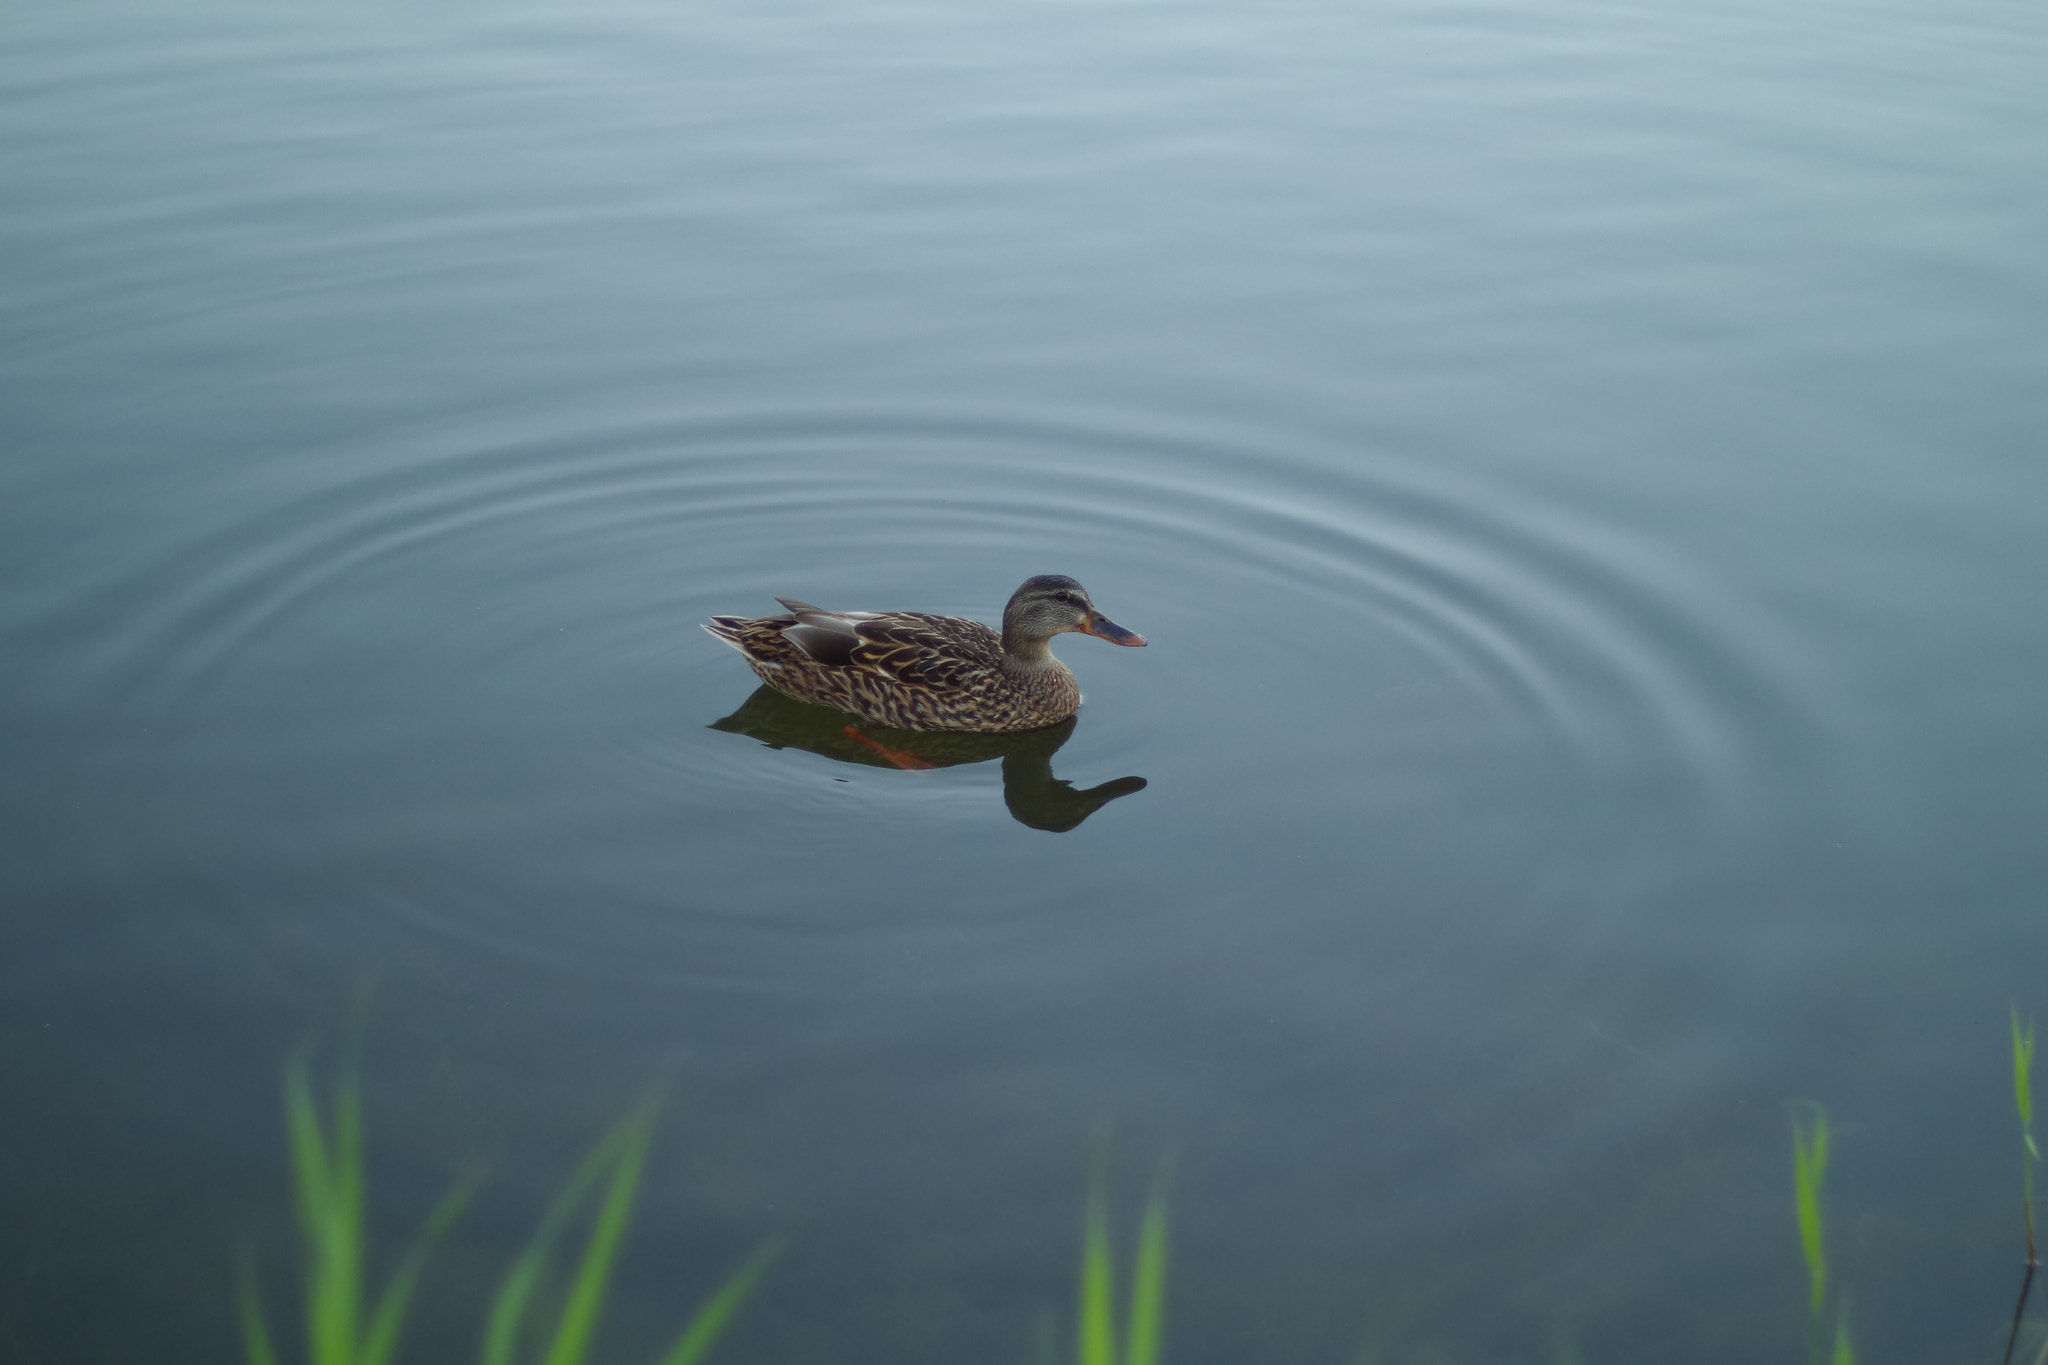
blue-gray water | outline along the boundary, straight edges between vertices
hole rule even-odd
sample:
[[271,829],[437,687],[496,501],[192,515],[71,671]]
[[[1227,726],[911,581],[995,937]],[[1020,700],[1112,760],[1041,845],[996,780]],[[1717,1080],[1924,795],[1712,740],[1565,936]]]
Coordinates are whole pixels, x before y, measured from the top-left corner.
[[[2048,609],[2048,20],[2022,3],[1223,3],[254,5],[12,5],[0,18],[0,822],[1,1361],[229,1360],[231,1263],[250,1245],[286,1291],[291,1235],[275,1086],[294,1045],[341,1035],[366,980],[375,1212],[394,1247],[464,1160],[489,1158],[493,1177],[424,1287],[419,1360],[464,1358],[477,1302],[581,1148],[656,1080],[670,1099],[608,1358],[644,1361],[698,1293],[765,1236],[789,1248],[720,1358],[742,1363],[1023,1361],[1069,1299],[1083,1171],[1095,1133],[1110,1133],[1126,1198],[1171,1158],[1176,1256],[1169,1357],[1177,1362],[1790,1360],[1801,1353],[1805,1287],[1789,1200],[1789,1100],[1829,1106],[1834,1262],[1867,1360],[1989,1361],[2001,1346],[2022,1258],[2006,1009],[2048,1012]],[[1052,767],[1063,782],[1148,781],[1061,834],[1012,819],[998,762],[899,772],[717,730],[754,682],[695,622],[801,599],[992,617],[1025,575],[1072,573],[1148,650],[1063,641],[1089,701]]]

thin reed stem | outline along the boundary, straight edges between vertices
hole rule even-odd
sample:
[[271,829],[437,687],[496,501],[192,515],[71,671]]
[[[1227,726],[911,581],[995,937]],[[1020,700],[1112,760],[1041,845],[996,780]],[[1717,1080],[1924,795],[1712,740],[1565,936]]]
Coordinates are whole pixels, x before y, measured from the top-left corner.
[[2030,1018],[2023,1027],[2014,1005],[2010,1010],[2015,1102],[2022,1133],[2022,1191],[2026,1254],[2024,1273],[2003,1359],[2003,1365],[2010,1365],[2033,1283],[2039,1266],[2034,1211],[2034,1166],[2041,1159],[2032,1129],[2032,1102],[2031,1069],[2035,1045],[2035,1023]]
[[1822,1365],[1825,1338],[1825,1309],[1828,1277],[1821,1200],[1829,1147],[1829,1132],[1825,1112],[1814,1105],[1809,1124],[1803,1126],[1795,1118],[1793,1131],[1795,1202],[1802,1251],[1809,1278],[1808,1349],[1809,1365]]

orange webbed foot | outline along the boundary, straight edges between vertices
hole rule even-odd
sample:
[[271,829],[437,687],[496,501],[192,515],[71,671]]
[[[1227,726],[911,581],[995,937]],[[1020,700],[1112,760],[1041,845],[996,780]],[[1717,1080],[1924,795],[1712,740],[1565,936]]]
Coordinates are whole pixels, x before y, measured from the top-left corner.
[[891,749],[863,734],[854,726],[848,725],[842,728],[845,735],[874,752],[897,768],[907,770],[934,770],[935,765],[920,758],[910,751]]

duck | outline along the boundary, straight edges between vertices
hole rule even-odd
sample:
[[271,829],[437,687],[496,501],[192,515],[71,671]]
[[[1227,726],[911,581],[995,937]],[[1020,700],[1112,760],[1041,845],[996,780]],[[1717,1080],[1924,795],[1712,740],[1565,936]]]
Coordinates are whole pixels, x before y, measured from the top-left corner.
[[1053,636],[1079,632],[1125,647],[1145,647],[1145,638],[1103,617],[1079,582],[1065,575],[1045,574],[1028,578],[1007,601],[1001,632],[972,619],[915,612],[834,611],[778,596],[785,613],[755,618],[717,614],[702,628],[740,653],[760,681],[795,700],[836,708],[874,725],[916,731],[1017,732],[1058,724],[1075,714],[1082,697],[1073,673],[1049,650]]

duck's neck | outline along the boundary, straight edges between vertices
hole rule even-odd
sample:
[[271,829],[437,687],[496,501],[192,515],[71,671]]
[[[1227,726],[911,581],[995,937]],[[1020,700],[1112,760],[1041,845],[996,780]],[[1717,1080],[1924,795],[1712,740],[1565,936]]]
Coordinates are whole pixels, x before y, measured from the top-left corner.
[[1027,669],[1035,669],[1058,664],[1050,649],[1049,637],[1024,635],[1014,630],[1006,629],[1002,638],[1002,647],[1007,658],[1015,666]]

